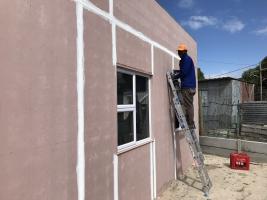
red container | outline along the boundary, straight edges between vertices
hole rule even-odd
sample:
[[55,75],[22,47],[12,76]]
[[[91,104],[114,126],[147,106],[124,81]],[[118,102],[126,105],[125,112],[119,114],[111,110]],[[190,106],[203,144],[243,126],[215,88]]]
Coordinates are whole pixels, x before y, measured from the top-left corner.
[[230,154],[230,168],[233,169],[245,170],[249,170],[250,158],[246,153],[237,153],[235,152]]

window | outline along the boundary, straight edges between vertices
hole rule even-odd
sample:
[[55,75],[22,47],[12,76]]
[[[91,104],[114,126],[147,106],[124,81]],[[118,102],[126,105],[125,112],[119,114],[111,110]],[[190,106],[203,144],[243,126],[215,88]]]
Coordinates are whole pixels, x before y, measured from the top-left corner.
[[134,145],[141,140],[149,138],[149,102],[148,77],[140,75],[136,73],[122,70],[119,69],[117,73],[117,112],[118,134],[118,146],[123,147],[127,146]]

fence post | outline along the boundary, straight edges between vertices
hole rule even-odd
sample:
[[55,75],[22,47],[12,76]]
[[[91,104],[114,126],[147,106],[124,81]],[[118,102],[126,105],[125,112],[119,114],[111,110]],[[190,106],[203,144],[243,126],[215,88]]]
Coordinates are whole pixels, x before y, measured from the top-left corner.
[[237,118],[237,127],[236,134],[237,138],[240,138],[241,134],[240,135],[241,129],[241,103],[238,103],[237,107],[238,111]]

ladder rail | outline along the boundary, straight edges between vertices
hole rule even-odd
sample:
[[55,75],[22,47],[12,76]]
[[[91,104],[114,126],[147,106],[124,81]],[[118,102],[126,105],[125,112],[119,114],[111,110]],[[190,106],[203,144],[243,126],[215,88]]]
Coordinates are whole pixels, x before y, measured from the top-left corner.
[[173,95],[172,102],[175,112],[175,114],[180,124],[182,129],[185,129],[185,137],[188,144],[197,168],[203,187],[203,191],[206,195],[207,194],[212,186],[211,180],[210,179],[206,168],[204,164],[204,157],[202,153],[198,138],[194,129],[189,129],[187,122],[181,103],[181,96],[179,96],[180,92],[180,90],[179,86],[175,86],[172,79],[171,72],[167,72],[167,76],[168,82],[169,87],[172,92],[172,97]]

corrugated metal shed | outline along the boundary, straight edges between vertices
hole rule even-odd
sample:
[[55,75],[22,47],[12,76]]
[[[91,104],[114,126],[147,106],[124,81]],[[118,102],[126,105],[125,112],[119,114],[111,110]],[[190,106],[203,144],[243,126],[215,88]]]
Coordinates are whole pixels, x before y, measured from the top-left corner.
[[224,78],[208,79],[199,81],[199,86],[200,104],[201,108],[200,117],[203,131],[207,133],[212,130],[225,129],[229,129],[236,128],[239,122],[238,117],[238,105],[241,103],[254,100],[254,85],[234,78],[228,77],[222,77]]

